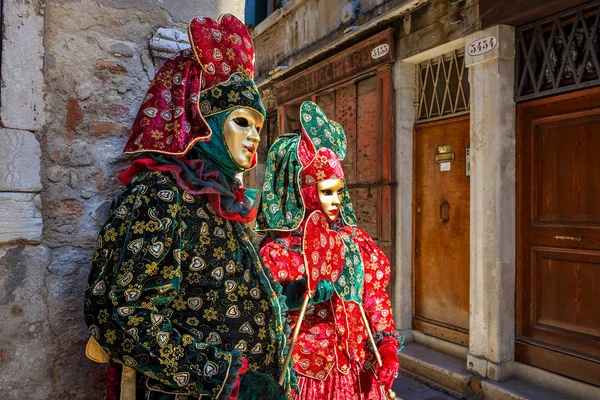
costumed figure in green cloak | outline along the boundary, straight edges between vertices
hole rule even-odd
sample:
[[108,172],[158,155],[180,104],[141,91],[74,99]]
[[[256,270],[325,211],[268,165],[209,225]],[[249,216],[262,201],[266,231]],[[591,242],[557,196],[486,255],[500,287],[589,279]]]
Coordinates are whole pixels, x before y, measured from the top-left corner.
[[291,358],[298,382],[298,390],[293,396],[293,400],[352,400],[357,399],[380,400],[396,397],[390,390],[399,369],[398,353],[401,347],[402,337],[395,329],[389,295],[385,290],[390,278],[390,263],[366,232],[358,227],[341,165],[346,153],[346,139],[342,127],[336,122],[328,119],[322,110],[313,102],[304,102],[300,109],[301,132],[281,135],[269,150],[256,230],[269,232],[261,247],[263,260],[284,287],[291,325],[297,337]]
[[99,234],[85,298],[85,318],[91,334],[86,353],[95,361],[112,363],[108,375],[108,399],[283,399],[291,384],[288,378],[281,387],[277,382],[284,368],[287,328],[278,284],[270,278],[251,242],[246,224],[257,216],[253,204],[256,191],[245,189],[235,175],[255,166],[259,133],[266,114],[253,78],[254,52],[249,34],[244,24],[232,15],[224,15],[217,21],[207,18],[194,18],[189,25],[191,48],[166,61],[156,75],[142,103],[124,154],[136,156],[131,165],[118,176],[126,186],[114,200],[106,223]]

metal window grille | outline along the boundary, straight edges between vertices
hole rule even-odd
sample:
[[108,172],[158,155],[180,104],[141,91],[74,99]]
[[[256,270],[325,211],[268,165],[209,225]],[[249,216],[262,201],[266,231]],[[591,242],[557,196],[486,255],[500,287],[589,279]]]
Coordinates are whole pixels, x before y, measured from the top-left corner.
[[420,64],[418,70],[418,81],[419,95],[417,111],[417,122],[423,122],[470,113],[470,88],[465,67],[464,51],[454,51],[444,55],[427,61]]
[[516,68],[515,95],[517,102],[591,86],[600,85],[600,45],[598,41],[600,10],[600,0],[589,2],[580,6],[541,20],[523,26],[516,29]]

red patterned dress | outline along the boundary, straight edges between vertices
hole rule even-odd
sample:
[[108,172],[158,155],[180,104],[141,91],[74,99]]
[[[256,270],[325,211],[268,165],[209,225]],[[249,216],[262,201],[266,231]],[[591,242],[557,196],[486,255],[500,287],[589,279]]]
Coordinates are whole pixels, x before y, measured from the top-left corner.
[[[293,354],[294,369],[297,375],[299,390],[294,399],[319,400],[386,399],[385,395],[378,384],[373,371],[375,362],[373,354],[369,349],[369,339],[357,303],[342,301],[335,293],[329,301],[310,305],[303,321]],[[395,332],[395,327],[391,311],[391,302],[388,294],[385,290],[390,278],[390,265],[387,258],[366,232],[357,227],[345,226],[338,232],[343,236],[350,236],[360,249],[364,267],[363,307],[370,322],[372,332]],[[300,278],[305,277],[306,270],[301,252],[301,232],[296,231],[292,233],[283,233],[276,239],[267,239],[263,245],[260,253],[265,263],[284,286]],[[289,314],[293,331],[298,317],[298,310]]]

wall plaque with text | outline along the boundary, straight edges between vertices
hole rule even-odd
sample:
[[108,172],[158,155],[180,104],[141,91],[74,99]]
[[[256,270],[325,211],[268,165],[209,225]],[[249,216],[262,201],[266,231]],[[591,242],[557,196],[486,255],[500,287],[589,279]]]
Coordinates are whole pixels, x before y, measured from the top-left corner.
[[308,94],[325,89],[345,80],[350,79],[378,66],[394,61],[393,29],[389,28],[384,31],[365,40],[352,47],[337,54],[275,85],[278,104],[282,104],[286,102]]

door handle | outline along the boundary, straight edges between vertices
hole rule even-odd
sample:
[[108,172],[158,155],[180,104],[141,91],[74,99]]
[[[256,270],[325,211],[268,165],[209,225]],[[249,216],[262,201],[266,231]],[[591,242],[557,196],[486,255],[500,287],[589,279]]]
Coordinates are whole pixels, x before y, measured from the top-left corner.
[[555,234],[554,239],[561,240],[569,240],[579,242],[583,239],[582,238],[580,235],[576,235],[572,236],[561,234],[563,235],[556,235]]
[[447,200],[443,200],[440,205],[440,221],[444,223],[448,222],[449,220],[449,204]]

